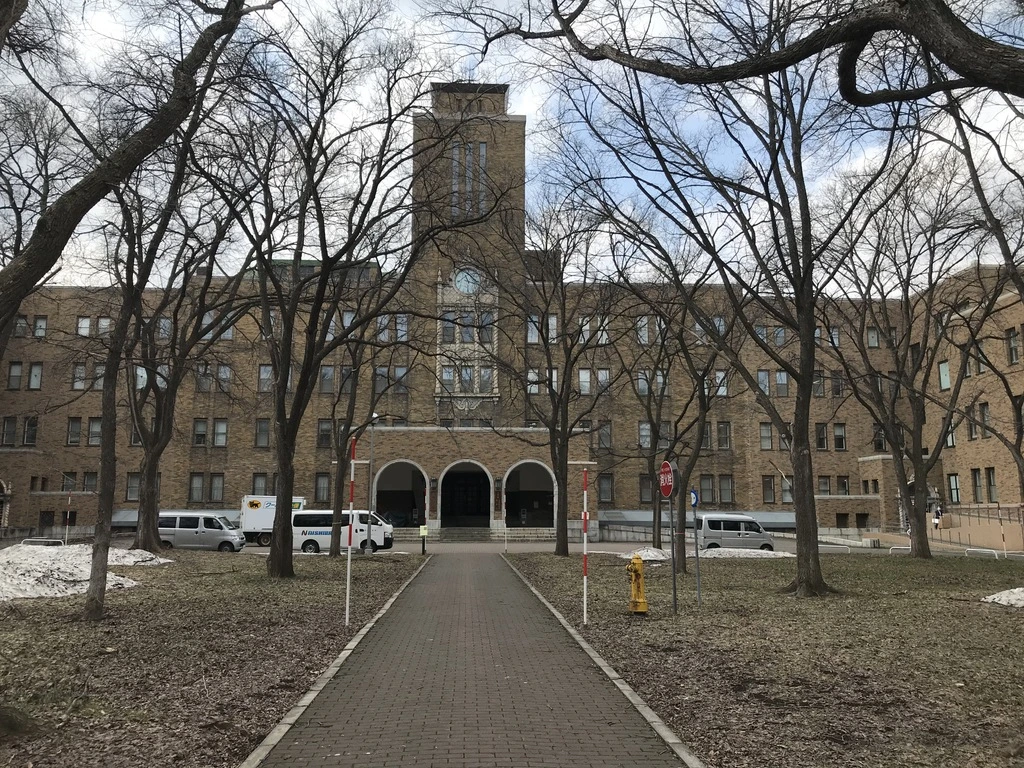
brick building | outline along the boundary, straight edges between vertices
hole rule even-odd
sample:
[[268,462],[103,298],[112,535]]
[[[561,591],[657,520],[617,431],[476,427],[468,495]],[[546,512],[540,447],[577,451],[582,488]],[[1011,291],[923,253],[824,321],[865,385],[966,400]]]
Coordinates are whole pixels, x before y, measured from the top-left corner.
[[[478,223],[450,232],[424,254],[386,312],[370,325],[366,357],[353,357],[349,346],[324,360],[304,421],[296,461],[296,492],[315,508],[333,508],[339,491],[337,429],[351,393],[354,412],[379,414],[357,444],[356,505],[372,504],[400,525],[552,528],[560,494],[566,499],[571,530],[580,524],[582,468],[591,471],[591,510],[607,520],[648,516],[658,491],[652,471],[670,446],[679,451],[694,448],[675,424],[694,387],[694,378],[675,362],[666,322],[625,288],[598,289],[569,275],[556,247],[531,251],[525,248],[525,118],[507,113],[507,85],[447,84],[435,86],[432,105],[414,123],[418,135],[451,137],[416,158],[414,197],[440,201],[420,216],[482,217]],[[1,366],[6,386],[0,390],[0,527],[46,528],[65,524],[89,526],[95,519],[100,435],[100,394],[94,387],[114,312],[112,291],[48,285],[27,300]],[[275,471],[270,362],[257,312],[241,314],[192,360],[175,408],[175,435],[160,462],[160,507],[238,510],[242,495],[274,493]],[[788,448],[747,387],[723,362],[696,385],[713,388],[715,396],[692,485],[700,493],[702,508],[765,512],[792,510]],[[814,392],[812,445],[819,521],[823,528],[876,529],[890,523],[895,496],[889,457],[873,423],[824,355]],[[1018,500],[1011,454],[995,440],[957,441],[940,473],[947,478],[992,471],[981,492]],[[117,509],[129,510],[138,501],[142,452],[127,397],[123,395],[118,438]],[[787,374],[759,360],[754,346],[744,355],[762,390],[779,402],[794,396]],[[549,446],[552,429],[564,430],[567,480],[560,484]],[[1019,323],[1006,321],[1007,367],[1020,369]],[[782,327],[763,325],[755,331],[781,348],[793,343]],[[822,345],[843,344],[853,329],[833,327]],[[954,480],[947,480],[946,503],[956,503]],[[1007,418],[992,396],[991,419]],[[1020,320],[1019,301],[1004,312]],[[123,387],[138,379],[127,366]],[[565,414],[552,416],[565,399]]]

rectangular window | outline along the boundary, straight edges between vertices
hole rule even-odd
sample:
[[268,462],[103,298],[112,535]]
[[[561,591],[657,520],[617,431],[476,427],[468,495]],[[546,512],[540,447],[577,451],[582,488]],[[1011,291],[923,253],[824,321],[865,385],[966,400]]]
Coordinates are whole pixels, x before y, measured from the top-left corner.
[[773,341],[775,345],[780,347],[785,344],[786,336],[785,328],[780,326],[773,327]]
[[878,329],[875,327],[868,327],[866,330],[866,342],[868,348],[880,348],[880,335]]
[[715,501],[715,479],[713,475],[702,474],[699,478],[700,496],[700,502],[703,504],[713,504]]
[[204,476],[202,473],[191,473],[189,477],[189,481],[188,502],[200,502],[204,500],[204,491],[205,487]]
[[847,451],[846,428],[845,423],[835,423],[833,426],[833,443],[835,451]]
[[597,389],[598,393],[603,393],[608,391],[610,386],[610,369],[599,368],[597,371]]
[[941,391],[949,390],[951,386],[949,362],[946,360],[938,362],[939,387]]
[[649,320],[647,316],[640,316],[636,318],[636,332],[637,342],[642,345],[646,345],[650,343],[649,332]]
[[828,450],[828,423],[815,423],[816,445],[817,450],[826,451]]
[[719,475],[718,479],[719,501],[723,504],[730,504],[734,502],[734,483],[732,475]]
[[651,448],[651,424],[648,422],[638,422],[638,444],[640,448],[647,449]]
[[766,395],[770,395],[770,371],[766,370],[757,370],[757,376],[758,388]]
[[703,423],[701,443],[700,446],[702,450],[710,450],[713,444],[711,431],[709,422],[705,421]]
[[228,439],[228,420],[224,418],[215,418],[213,421],[213,445],[217,447],[226,447]]
[[960,504],[960,488],[959,475],[955,473],[947,474],[947,482],[949,502],[952,504]]
[[99,446],[101,443],[101,435],[102,419],[98,417],[92,417],[88,419],[88,433],[87,444],[90,446]]
[[[14,390],[20,389],[21,385],[23,366],[21,362],[10,362],[9,367],[7,383],[7,389]],[[83,367],[83,378],[84,376],[84,364]]]
[[62,485],[61,490],[65,492],[73,492],[77,490],[77,473],[73,472],[62,472]]
[[494,386],[494,370],[492,366],[482,366],[479,371],[480,375],[480,392],[484,394],[489,394],[493,392]]
[[600,345],[605,345],[609,344],[608,320],[607,317],[602,315],[596,318],[597,324],[596,342]]
[[43,367],[43,363],[39,362],[34,362],[30,364],[27,388],[30,390],[37,390],[41,389],[42,383]]
[[996,469],[993,467],[989,467],[985,469],[987,493],[988,503],[998,503],[998,494],[996,480]]
[[125,501],[140,501],[141,473],[137,472],[128,472],[126,478],[126,490]]
[[600,474],[598,478],[598,501],[602,503],[611,503],[614,497],[613,490],[613,475],[609,474]]
[[319,503],[328,503],[330,500],[330,475],[327,473],[318,473],[315,475],[314,496],[315,501]]
[[728,388],[726,371],[718,370],[715,372],[716,394],[719,397],[724,397],[728,395]]
[[771,504],[775,503],[775,480],[774,475],[762,475],[762,503]]
[[111,323],[111,317],[102,316],[97,318],[97,335],[102,338],[109,336]]
[[386,392],[390,384],[389,368],[386,366],[379,366],[374,369],[374,392],[378,394]]
[[255,436],[254,443],[255,447],[269,447],[270,443],[270,419],[257,419],[255,422]]
[[[787,434],[787,432],[780,432],[779,437],[779,450],[784,451],[789,451],[791,448],[791,434]],[[792,424],[787,424],[788,432],[791,433]]]
[[782,503],[793,503],[793,495],[792,491],[793,487],[793,476],[787,475],[781,478],[781,499]]
[[476,327],[474,315],[471,313],[463,313],[459,319],[459,328],[460,342],[464,344],[473,344],[476,333]]
[[258,392],[263,393],[267,393],[272,391],[273,383],[273,369],[272,365],[264,364],[260,364],[258,371]]
[[731,449],[731,422],[717,422],[717,446],[719,450],[727,450]]
[[773,425],[769,422],[760,422],[760,450],[771,450],[773,447]]
[[34,317],[33,334],[34,338],[43,338],[46,336],[47,326],[47,316],[38,316]]
[[321,365],[319,369],[319,392],[322,394],[333,394],[335,385],[335,367],[332,365]]
[[824,371],[819,369],[820,370],[814,370],[813,374],[812,393],[814,397],[823,397],[825,393]]
[[441,339],[442,343],[451,344],[455,343],[456,331],[455,314],[452,312],[446,312],[442,314],[441,325]]
[[94,363],[93,374],[91,385],[92,389],[102,389],[103,381],[105,377],[106,367],[106,363]]
[[208,434],[208,423],[206,419],[194,419],[193,424],[193,429],[192,444],[198,446],[202,446],[207,444]]
[[252,476],[252,495],[267,495],[268,487],[268,475],[265,473],[254,473]]
[[876,423],[873,427],[873,431],[872,446],[874,451],[878,452],[882,452],[886,450],[886,441],[884,431],[882,426]]
[[27,416],[23,418],[23,427],[22,444],[25,446],[36,446],[38,425],[38,416]]
[[477,337],[480,344],[485,345],[489,345],[493,343],[494,331],[494,313],[490,311],[484,311],[479,314],[479,323]]
[[460,366],[459,383],[460,392],[465,393],[469,393],[473,392],[473,367],[464,365],[465,366]]
[[952,424],[951,424],[947,430],[945,436],[945,447],[950,448],[955,447],[956,443],[955,433],[955,429]]
[[17,424],[17,418],[13,416],[8,416],[3,418],[2,425],[0,429],[0,445],[9,446],[15,445]]
[[539,386],[540,376],[538,369],[529,369],[527,372],[527,394],[539,394],[540,390]]
[[83,491],[96,493],[98,485],[98,473],[93,471],[83,473],[83,480],[82,487]]
[[381,315],[376,318],[376,326],[377,342],[384,344],[389,343],[391,339],[390,328],[390,316],[385,315]]
[[976,419],[974,406],[973,405],[966,408],[966,418],[968,433],[968,440],[975,440],[978,436],[978,424]]
[[766,341],[768,336],[768,330],[767,326],[758,324],[754,326],[754,330],[757,337],[759,339],[762,341]]
[[527,319],[526,334],[526,342],[532,344],[540,343],[540,316],[537,314],[530,314]]
[[640,504],[653,503],[653,486],[652,477],[645,475],[641,475],[639,478]]
[[836,348],[840,348],[840,331],[838,327],[829,327],[829,340],[832,347]]
[[665,450],[669,447],[671,435],[671,429],[670,422],[666,421],[658,422],[657,447],[661,450]]
[[578,381],[579,391],[581,395],[591,395],[591,369],[578,369]]
[[990,427],[991,425],[991,416],[990,407],[987,402],[981,402],[978,406],[981,423],[981,435],[982,439],[991,437]]
[[80,417],[69,417],[67,425],[67,445],[72,446],[80,445],[81,438],[82,420]]
[[79,316],[76,323],[76,331],[77,335],[86,337],[90,335],[91,327],[91,318]]
[[603,449],[612,449],[612,422],[608,421],[602,421],[598,423],[598,448]]
[[396,366],[394,370],[395,372],[392,390],[394,394],[408,394],[408,366]]
[[350,366],[341,366],[341,383],[340,390],[342,394],[351,394],[354,381],[353,368]]
[[831,476],[818,476],[818,495],[831,495]]
[[547,341],[555,341],[558,337],[558,316],[555,314],[549,314],[547,317]]
[[833,370],[831,373],[831,392],[833,397],[843,397],[845,393],[845,376],[842,370]]
[[789,381],[788,372],[782,370],[776,371],[776,397],[788,397]]
[[1006,339],[1007,359],[1009,365],[1017,364],[1020,360],[1020,334],[1017,328],[1011,328],[1006,330]]
[[979,376],[988,370],[988,362],[986,354],[983,347],[983,342],[979,341],[977,344],[977,352],[975,357],[976,367],[976,372]]
[[441,368],[441,387],[443,391],[448,392],[454,391],[455,385],[455,366],[451,365],[443,365]]
[[396,342],[407,342],[409,338],[410,318],[409,314],[398,314],[395,316],[396,338]]
[[224,502],[224,474],[220,473],[210,473],[209,494],[208,500],[211,502]]
[[209,364],[204,362],[198,362],[196,368],[195,374],[196,386],[196,392],[201,393],[209,393],[212,389],[212,376]]
[[983,499],[983,494],[981,469],[977,468],[971,468],[973,501],[976,503],[982,503]]
[[650,376],[648,371],[642,370],[637,372],[636,377],[636,390],[638,395],[645,396],[650,393]]

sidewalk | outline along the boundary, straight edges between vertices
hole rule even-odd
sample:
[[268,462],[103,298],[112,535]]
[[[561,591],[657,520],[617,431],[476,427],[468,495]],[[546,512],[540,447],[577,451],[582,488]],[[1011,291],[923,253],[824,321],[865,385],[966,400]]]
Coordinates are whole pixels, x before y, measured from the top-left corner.
[[368,633],[332,679],[260,764],[261,768],[304,766],[429,766],[463,768],[488,766],[529,767],[680,767],[682,762],[497,554],[444,554],[435,556]]

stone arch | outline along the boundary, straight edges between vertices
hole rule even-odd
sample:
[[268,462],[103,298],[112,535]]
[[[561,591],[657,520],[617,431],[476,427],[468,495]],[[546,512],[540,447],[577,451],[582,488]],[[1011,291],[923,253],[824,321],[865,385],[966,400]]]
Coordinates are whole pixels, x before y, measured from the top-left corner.
[[[523,459],[510,466],[503,477],[503,495],[502,502],[505,507],[504,521],[507,527],[553,528],[555,511],[557,509],[558,489],[555,474],[548,465],[538,459]],[[545,478],[548,482],[545,488]]]
[[461,459],[449,464],[439,475],[437,503],[439,523],[440,527],[491,527],[493,518],[494,504],[494,479],[490,471],[480,462],[470,459]]
[[374,510],[385,519],[390,520],[395,527],[414,527],[425,524],[430,506],[428,475],[422,466],[413,460],[401,458],[388,461],[376,471],[373,481]]

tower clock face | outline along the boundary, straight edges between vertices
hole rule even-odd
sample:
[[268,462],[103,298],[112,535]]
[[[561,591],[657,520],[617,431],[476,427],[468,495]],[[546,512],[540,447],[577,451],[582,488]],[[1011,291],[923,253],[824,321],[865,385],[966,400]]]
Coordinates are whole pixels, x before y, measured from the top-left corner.
[[467,268],[461,268],[455,273],[454,280],[454,286],[460,292],[467,295],[477,293],[481,286],[481,276],[477,271]]

